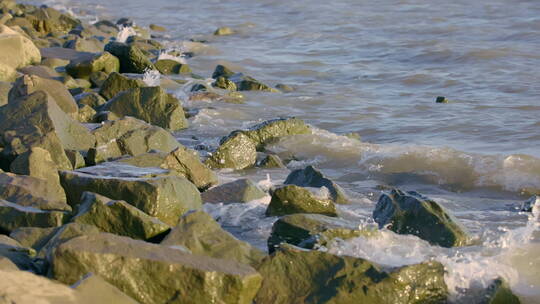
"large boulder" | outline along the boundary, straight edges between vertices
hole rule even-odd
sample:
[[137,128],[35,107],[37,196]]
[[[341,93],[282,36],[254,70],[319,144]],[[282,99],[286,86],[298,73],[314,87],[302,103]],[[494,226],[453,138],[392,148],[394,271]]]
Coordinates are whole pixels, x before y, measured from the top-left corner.
[[44,78],[42,78],[36,75],[25,75],[18,78],[9,94],[9,100],[15,100],[38,91],[43,91],[49,95],[50,99],[57,103],[61,110],[73,118],[77,116],[78,108],[76,102],[64,84],[56,80]]
[[120,73],[135,73],[142,74],[148,70],[154,70],[156,67],[152,63],[137,46],[118,42],[111,42],[105,46],[105,51],[110,53],[119,58],[120,62]]
[[234,132],[241,132],[248,136],[256,145],[258,151],[263,150],[265,145],[273,142],[283,137],[295,135],[310,134],[312,133],[310,126],[306,124],[303,120],[295,118],[280,118],[266,121],[255,125],[245,130]]
[[135,239],[150,240],[169,231],[170,227],[156,218],[148,215],[124,201],[116,200],[112,200],[106,197],[90,192],[84,192],[81,199],[81,203],[78,208],[78,212],[70,221],[77,223],[91,225],[98,227],[101,231],[129,237]]
[[72,119],[44,92],[39,91],[27,96],[12,101],[7,105],[0,108],[0,131],[1,135],[0,146],[4,147],[3,154],[10,157],[15,157],[27,151],[33,147],[40,147],[48,151],[56,165],[61,169],[72,169],[71,164],[63,149],[78,150],[86,150],[94,146],[95,140],[87,128]]
[[187,128],[188,124],[182,107],[180,101],[160,87],[145,87],[141,88],[134,88],[118,94],[104,105],[101,110],[112,112],[119,117],[130,116],[143,120],[151,124],[173,131]]
[[447,293],[447,287],[444,281],[444,266],[437,262],[429,262],[401,267],[390,272],[384,271],[379,266],[364,259],[345,256],[338,256],[319,251],[307,251],[287,245],[264,260],[258,270],[263,277],[263,283],[255,299],[255,303],[295,304],[306,303],[337,303],[341,304],[376,303],[410,304],[415,303],[446,303]]
[[290,184],[305,187],[315,187],[319,188],[323,187],[327,188],[331,196],[333,201],[337,204],[348,204],[349,202],[348,198],[344,193],[340,186],[325,176],[317,169],[310,165],[303,169],[295,170],[289,174],[283,184]]
[[35,30],[41,34],[46,35],[52,33],[67,33],[73,28],[81,24],[81,22],[68,14],[59,12],[59,11],[52,8],[44,6],[39,8],[31,13],[26,15],[25,18],[31,22]]
[[198,189],[202,191],[218,183],[217,175],[200,161],[198,153],[183,146],[182,145],[169,153],[154,151],[127,158],[119,159],[118,162],[124,163],[139,167],[153,167],[162,168],[170,171],[171,174],[182,176],[186,178],[196,185]]
[[331,216],[337,216],[336,209],[334,204],[325,193],[314,193],[306,188],[299,187],[295,185],[286,185],[273,191],[271,201],[267,208],[266,213],[267,216],[278,216],[297,213],[313,213]]
[[124,118],[103,123],[97,128],[92,131],[92,135],[96,138],[96,146],[89,151],[87,158],[89,163],[94,164],[125,155],[129,155],[134,156],[146,153],[152,150],[156,150],[168,153],[181,146],[175,138],[167,131],[159,127],[151,125],[140,120],[130,117],[124,117]]
[[198,254],[223,259],[236,261],[240,263],[255,266],[260,262],[265,255],[263,252],[247,243],[239,240],[229,233],[221,228],[221,226],[209,215],[203,211],[196,211],[188,213],[181,217],[177,225],[165,238],[161,243],[162,245],[173,246],[182,246],[188,249],[194,254]]
[[117,288],[109,283],[99,276],[90,273],[86,275],[79,281],[72,286],[77,292],[80,297],[84,299],[88,303],[96,303],[132,304],[137,304],[138,302],[125,294]]
[[52,187],[50,182],[39,178],[23,175],[18,175],[10,173],[0,173],[0,199],[4,199],[24,207],[30,207],[45,210],[50,210],[71,211],[70,206],[66,204],[66,196],[63,190]]
[[101,95],[108,100],[114,97],[119,93],[127,90],[135,88],[144,87],[145,83],[139,79],[132,79],[115,72],[112,72],[104,82],[101,86],[99,93]]
[[165,223],[171,226],[176,225],[180,216],[186,212],[193,209],[200,209],[202,204],[200,194],[196,187],[185,178],[176,176],[170,176],[150,178],[123,178],[107,176],[101,176],[72,171],[60,171],[61,182],[66,191],[68,201],[73,207],[80,204],[81,196],[84,191],[94,192],[116,200],[123,200],[136,207],[150,216],[156,217]]
[[108,282],[136,300],[145,303],[251,303],[260,285],[261,277],[253,268],[233,261],[224,260],[186,253],[176,249],[135,240],[110,234],[89,235],[70,240],[57,248],[52,261],[52,275],[56,280],[68,284],[72,284],[79,280],[84,274],[91,272],[102,277]]
[[258,187],[254,182],[249,179],[238,179],[238,180],[212,188],[202,193],[202,198],[205,203],[243,203],[262,198],[268,195]]
[[290,214],[282,217],[275,222],[272,227],[271,234],[268,240],[268,249],[271,254],[281,243],[288,243],[300,247],[310,249],[320,246],[328,246],[332,240],[338,238],[343,240],[360,236],[369,237],[377,235],[377,231],[372,229],[359,229],[358,224],[339,218],[316,214]]
[[41,55],[39,49],[34,45],[32,41],[19,33],[11,29],[7,26],[0,24],[0,81],[13,81],[17,74],[15,69],[30,65],[39,63],[41,60]]
[[389,229],[400,234],[410,234],[415,235],[433,244],[444,247],[463,246],[467,244],[469,240],[468,234],[455,218],[448,213],[444,208],[434,201],[414,191],[405,192],[394,188],[390,193],[383,193],[380,197],[373,213],[373,217],[381,228],[390,225]]
[[35,227],[56,227],[61,225],[64,219],[65,213],[60,211],[45,211],[30,207],[26,207],[3,200],[0,200],[0,232],[9,233],[17,228],[30,226]]
[[66,66],[66,72],[70,75],[75,78],[89,79],[91,74],[97,72],[104,72],[108,74],[114,72],[119,72],[119,59],[107,52],[103,53],[97,54],[91,58],[84,58],[73,60]]
[[206,163],[209,167],[217,169],[224,168],[231,168],[237,170],[244,169],[253,166],[256,162],[256,145],[249,137],[242,133],[235,133],[221,140],[220,145],[217,150],[213,152],[211,156],[206,161]]

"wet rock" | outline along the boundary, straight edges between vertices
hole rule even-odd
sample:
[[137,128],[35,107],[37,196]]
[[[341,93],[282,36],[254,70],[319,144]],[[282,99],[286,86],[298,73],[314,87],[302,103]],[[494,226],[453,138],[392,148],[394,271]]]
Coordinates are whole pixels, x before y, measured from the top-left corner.
[[110,53],[117,57],[120,61],[120,73],[135,73],[142,74],[149,69],[154,71],[155,67],[152,63],[137,46],[127,44],[118,42],[111,42],[105,46],[105,51]]
[[183,64],[171,59],[161,59],[163,60],[158,60],[155,64],[156,69],[162,74],[164,75],[177,74],[188,74],[192,72],[191,68],[186,64]]
[[237,87],[235,83],[227,78],[221,76],[216,79],[216,80],[213,84],[213,86],[219,88],[231,91],[236,91],[237,89]]
[[119,71],[120,64],[119,59],[107,52],[102,52],[104,53],[97,54],[91,58],[84,58],[71,61],[66,67],[66,72],[70,75],[75,78],[89,79],[91,74],[97,72],[104,72],[108,74]]
[[288,85],[284,84],[277,84],[276,87],[278,89],[282,92],[287,93],[295,91],[296,90],[292,87]]
[[103,279],[100,276],[90,273],[86,275],[79,281],[72,286],[77,292],[79,296],[84,299],[88,303],[103,303],[126,304],[137,304],[138,302],[126,295],[120,290]]
[[236,33],[232,28],[228,27],[221,27],[217,29],[216,29],[214,33],[214,35],[218,36],[231,35]]
[[306,168],[302,169],[295,170],[291,172],[284,182],[284,184],[291,184],[304,187],[315,187],[319,188],[324,187],[328,189],[332,198],[333,202],[337,204],[346,204],[350,203],[340,186],[339,186],[334,182],[326,177],[317,169],[312,166],[307,166]]
[[56,227],[61,225],[65,214],[60,211],[45,211],[30,207],[26,207],[3,200],[0,200],[0,231],[9,233],[17,228],[30,226],[35,227]]
[[520,304],[521,302],[518,297],[514,295],[509,286],[507,282],[500,278],[498,278],[491,283],[487,288],[485,296],[479,304]]
[[436,99],[436,103],[448,103],[448,99],[445,98],[447,97],[442,96],[438,96]]
[[156,217],[167,224],[173,226],[177,223],[179,216],[192,209],[200,209],[202,204],[200,194],[196,187],[186,179],[178,176],[170,176],[150,178],[125,178],[106,176],[99,176],[71,171],[60,171],[62,185],[66,190],[68,201],[72,206],[79,205],[81,196],[84,191],[94,192],[116,200],[123,200],[136,207],[151,216]]
[[212,188],[202,193],[203,202],[208,203],[243,203],[262,198],[266,196],[266,193],[261,190],[254,182],[249,179],[238,179],[238,180]]
[[343,303],[446,303],[447,293],[447,287],[444,281],[444,266],[437,262],[429,262],[402,267],[389,272],[384,271],[377,265],[363,259],[345,256],[341,257],[318,251],[306,251],[290,246],[283,248],[264,260],[258,270],[263,277],[263,283],[255,299],[255,303]]
[[54,253],[58,246],[72,239],[80,236],[91,235],[99,234],[100,232],[98,228],[94,226],[77,223],[69,223],[57,228],[56,228],[55,232],[51,235],[49,239],[41,249],[39,250],[38,255],[39,258],[46,258],[50,262]]
[[71,165],[63,149],[80,150],[85,150],[94,146],[95,141],[93,136],[86,128],[75,121],[62,111],[58,106],[46,93],[39,91],[28,96],[11,101],[8,105],[0,108],[0,133],[3,135],[1,139],[1,144],[4,148],[3,154],[14,157],[23,153],[34,147],[40,147],[48,151],[56,165],[61,169],[72,169]]
[[414,191],[405,192],[395,189],[388,193],[384,193],[381,195],[373,213],[374,218],[381,228],[390,224],[390,230],[400,234],[410,234],[415,235],[433,244],[444,247],[463,246],[467,244],[469,238],[466,231],[460,226],[455,218],[448,213],[444,208],[434,201]]
[[72,49],[83,52],[98,53],[103,51],[104,47],[104,43],[98,39],[93,37],[86,38],[76,37],[75,39],[69,40],[64,43],[63,47],[66,48]]
[[253,78],[249,76],[240,76],[242,77],[233,78],[229,78],[236,84],[238,92],[239,91],[258,91],[275,92],[279,92],[279,91]]
[[271,154],[269,155],[265,155],[267,156],[263,159],[261,161],[258,166],[262,168],[286,168],[281,159],[276,155]]
[[0,25],[0,81],[13,81],[16,76],[16,69],[29,65],[41,62],[41,55],[39,49],[35,46],[31,40],[4,25]]
[[295,135],[311,134],[311,128],[303,120],[295,118],[281,118],[269,120],[251,127],[246,131],[240,131],[242,132],[255,142],[259,151],[263,149],[265,145],[273,142],[283,137]]
[[49,181],[30,176],[11,174],[13,173],[0,173],[0,198],[16,203],[21,206],[37,208],[43,210],[54,210],[71,211],[71,208],[66,203],[66,198],[65,194],[61,188],[51,187],[51,183]]
[[74,99],[65,86],[60,82],[56,80],[44,78],[34,75],[25,75],[19,78],[18,78],[9,94],[9,100],[15,100],[38,91],[43,91],[48,94],[53,101],[56,102],[60,109],[73,118],[77,115],[78,108]]
[[299,187],[295,185],[288,185],[274,190],[273,192],[271,201],[266,211],[266,216],[278,216],[297,213],[313,213],[331,216],[337,216],[335,206],[333,202],[325,196],[314,195],[313,193],[306,188]]
[[101,231],[129,237],[135,239],[150,240],[168,231],[170,227],[156,218],[150,216],[138,209],[130,205],[124,201],[112,200],[106,197],[90,192],[84,192],[81,199],[81,203],[78,208],[78,212],[72,219],[73,222],[83,224],[92,225],[98,227]]
[[182,107],[180,101],[160,87],[145,87],[130,89],[117,95],[103,106],[101,110],[112,112],[119,117],[130,116],[140,119],[152,124],[174,131],[187,128],[188,124]]
[[317,214],[292,214],[281,217],[273,225],[271,234],[268,240],[268,247],[270,254],[282,243],[287,243],[304,248],[311,249],[317,246],[327,246],[334,238],[347,239],[361,236],[368,237],[376,235],[377,231],[370,229],[359,229],[355,223],[343,219]]
[[165,27],[154,24],[150,24],[149,27],[152,31],[163,32],[167,31]]
[[231,168],[237,170],[245,169],[254,165],[256,161],[256,145],[250,138],[243,133],[239,132],[231,135],[223,139],[222,140],[218,149],[212,153],[211,157],[206,160],[206,163],[209,167],[217,169],[222,168]]
[[[57,280],[71,285],[87,273],[92,272],[100,276],[126,294],[143,303],[250,303],[258,289],[261,281],[260,275],[250,267],[235,262],[185,253],[179,250],[158,245],[151,244],[109,234],[102,234],[91,236],[84,236],[73,239],[59,246],[54,256],[52,268],[53,277]],[[124,275],[117,275],[120,271]]]
[[57,227],[39,228],[41,227],[20,227],[10,232],[10,237],[18,241],[21,245],[25,247],[32,248],[38,252],[54,235],[59,228]]
[[169,153],[157,152],[152,152],[118,160],[120,162],[130,164],[139,167],[153,167],[162,168],[171,171],[173,174],[184,177],[191,181],[196,187],[202,191],[218,183],[217,177],[214,172],[200,161],[198,153],[183,146],[182,145]]
[[107,121],[91,132],[96,137],[96,144],[95,148],[89,150],[87,158],[89,163],[94,164],[113,158],[117,158],[124,155],[136,156],[154,150],[169,152],[181,146],[172,135],[167,131],[156,126],[153,126],[142,121],[131,117],[126,117],[113,121]]
[[146,86],[142,80],[138,79],[132,79],[122,75],[118,73],[112,72],[108,77],[102,85],[100,89],[99,94],[103,96],[107,100],[108,100],[114,97],[119,93],[131,89],[138,88]]
[[212,78],[216,79],[220,77],[228,78],[234,75],[236,73],[234,72],[228,68],[222,65],[217,65],[212,75]]
[[521,206],[520,211],[525,212],[532,212],[533,209],[535,205],[540,205],[540,196],[538,195],[532,195],[527,201],[523,202]]
[[235,261],[243,264],[247,264],[255,267],[262,259],[265,255],[263,252],[244,242],[237,239],[229,233],[222,229],[220,225],[209,215],[202,211],[196,211],[188,213],[181,217],[176,227],[171,230],[171,231],[161,243],[162,245],[171,246],[183,246],[188,249],[194,254],[199,254],[216,258]]

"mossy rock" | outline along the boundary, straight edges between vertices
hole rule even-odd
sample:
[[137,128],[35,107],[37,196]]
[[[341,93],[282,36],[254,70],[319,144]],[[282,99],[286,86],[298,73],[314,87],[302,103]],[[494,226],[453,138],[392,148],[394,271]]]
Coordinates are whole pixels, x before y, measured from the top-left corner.
[[264,146],[277,140],[283,137],[295,135],[311,134],[312,132],[311,127],[302,120],[297,118],[280,118],[276,119],[268,120],[250,127],[245,131],[241,131],[254,141],[257,146],[257,150],[260,151],[264,149]]
[[100,89],[99,94],[103,96],[107,100],[108,100],[116,96],[117,94],[130,89],[144,87],[145,83],[139,79],[132,79],[115,72],[112,72],[108,77],[103,83]]
[[97,53],[102,52],[104,48],[104,44],[101,40],[94,37],[83,38],[81,37],[75,37],[74,39],[66,41],[62,47],[76,50],[82,52]]
[[45,211],[30,207],[26,207],[3,200],[0,200],[0,232],[8,233],[20,227],[26,227],[30,226],[35,227],[56,227],[62,225],[64,219],[65,213],[60,211]]
[[273,92],[275,93],[280,91],[278,90],[273,88],[249,76],[243,76],[239,79],[230,79],[233,80],[236,84],[238,92],[239,91],[260,91]]
[[214,33],[214,35],[219,36],[231,35],[236,33],[232,28],[228,27],[221,27],[217,29],[216,29]]
[[165,32],[166,30],[166,28],[165,27],[154,24],[150,24],[149,27],[152,31],[161,32]]
[[521,302],[518,297],[514,295],[507,282],[501,278],[497,278],[487,287],[486,293],[484,297],[479,304],[520,304]]
[[180,250],[135,240],[110,234],[100,234],[91,236],[83,236],[71,240],[59,246],[54,255],[51,272],[54,279],[67,284],[73,284],[87,273],[91,272],[100,276],[126,294],[143,303],[231,303],[246,304],[251,303],[260,285],[261,277],[253,268],[236,262],[185,253]]
[[231,168],[237,170],[248,168],[254,166],[256,161],[256,145],[249,137],[242,133],[236,133],[227,137],[220,142],[220,145],[216,151],[212,153],[211,157],[206,160],[206,163],[209,167],[217,169],[222,168]]
[[105,51],[109,52],[115,56],[120,60],[120,73],[135,73],[142,74],[148,70],[154,70],[155,68],[154,64],[148,59],[140,49],[136,46],[118,42],[111,42],[105,46]]
[[60,171],[61,182],[66,191],[69,205],[76,206],[80,204],[81,200],[81,196],[84,191],[93,192],[97,193],[115,200],[123,200],[136,207],[147,214],[156,218],[171,226],[176,225],[179,217],[186,212],[193,209],[200,209],[202,204],[200,194],[196,187],[186,179],[178,176],[169,176],[150,178],[123,178],[117,177],[92,175],[84,173],[72,171]]
[[344,193],[340,186],[328,178],[319,170],[310,165],[303,169],[294,170],[289,174],[283,184],[290,184],[305,187],[315,187],[319,188],[324,187],[328,189],[333,201],[337,204],[346,204],[351,203],[347,197]]
[[164,75],[177,74],[187,74],[192,73],[191,69],[187,64],[183,64],[171,59],[160,59],[162,60],[158,60],[155,64],[156,69],[162,74]]
[[286,168],[286,167],[281,159],[277,155],[269,154],[264,157],[264,159],[262,159],[258,165],[261,168],[265,168],[269,169],[274,168]]
[[101,106],[106,103],[106,100],[100,95],[94,92],[86,92],[88,93],[84,93],[74,96],[74,97],[79,107],[86,105],[91,107],[95,109],[100,107]]
[[345,256],[338,256],[319,251],[307,251],[288,245],[266,258],[258,269],[263,277],[263,283],[255,299],[255,303],[273,303],[277,304],[324,303],[354,304],[361,303],[391,303],[395,304],[424,303],[447,303],[447,287],[444,281],[444,266],[437,262],[429,262],[402,267],[389,272],[383,271],[380,266],[363,259]]
[[221,76],[216,79],[216,80],[212,85],[215,87],[231,91],[236,91],[237,89],[237,87],[235,83],[227,78]]
[[373,213],[373,217],[381,228],[390,224],[389,229],[399,234],[412,234],[433,244],[444,247],[463,246],[468,244],[470,239],[464,228],[444,208],[434,201],[414,191],[405,192],[394,188],[390,193],[383,193],[380,197]]
[[236,73],[223,65],[217,65],[212,75],[212,78],[216,79],[220,77],[228,78],[235,74]]
[[25,16],[32,24],[35,30],[41,34],[45,35],[53,33],[66,33],[75,27],[81,24],[81,22],[67,14],[62,13],[50,7],[42,7],[31,13]]
[[130,89],[117,95],[100,108],[104,111],[109,111],[115,114],[119,117],[130,116],[140,119],[157,126],[174,131],[187,128],[188,124],[182,107],[178,99],[173,96],[160,87],[144,87]]
[[96,226],[101,231],[129,237],[135,239],[150,240],[169,231],[170,227],[156,218],[152,217],[148,215],[124,201],[112,200],[106,197],[90,192],[84,192],[81,199],[81,203],[78,208],[78,213],[70,220],[73,222],[83,224]]
[[221,226],[209,215],[202,211],[195,211],[186,214],[180,218],[179,222],[165,238],[160,244],[170,246],[183,246],[188,249],[194,254],[206,255],[211,257],[235,261],[243,264],[247,264],[255,267],[262,259],[266,254],[247,243],[239,240],[229,233],[221,228]]
[[287,185],[273,191],[271,201],[266,211],[266,216],[278,216],[297,213],[313,213],[331,216],[337,216],[335,205],[331,200],[326,197],[317,197],[312,192],[305,188],[299,187],[295,185]]
[[92,58],[84,58],[71,61],[66,67],[66,72],[71,76],[75,78],[89,79],[92,73],[99,72],[104,72],[108,74],[115,72],[119,72],[120,63],[118,58],[107,52],[94,55]]
[[203,202],[208,203],[244,203],[265,197],[267,194],[258,187],[254,182],[249,179],[238,179],[238,180],[217,186],[202,193]]

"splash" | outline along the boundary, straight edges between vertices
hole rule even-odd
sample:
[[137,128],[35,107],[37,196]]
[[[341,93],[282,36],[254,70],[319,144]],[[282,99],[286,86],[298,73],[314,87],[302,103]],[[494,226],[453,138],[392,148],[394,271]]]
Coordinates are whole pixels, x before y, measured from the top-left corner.
[[118,34],[117,33],[116,41],[123,43],[125,43],[128,39],[129,37],[133,36],[137,36],[137,34],[133,27],[127,26],[120,26],[120,30]]
[[[183,51],[179,51],[174,49],[172,50],[168,50],[160,52],[160,53],[157,60],[172,60],[177,62],[181,64],[187,64]],[[180,54],[176,56],[175,55],[171,55],[171,52],[175,52],[173,51],[178,51]]]
[[161,74],[156,70],[147,69],[143,75],[143,81],[146,85],[151,87],[160,86],[160,80]]

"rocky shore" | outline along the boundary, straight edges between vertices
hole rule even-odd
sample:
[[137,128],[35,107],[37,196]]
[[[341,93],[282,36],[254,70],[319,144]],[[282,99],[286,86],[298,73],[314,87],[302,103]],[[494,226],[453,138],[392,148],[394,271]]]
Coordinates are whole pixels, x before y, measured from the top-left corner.
[[[379,226],[367,229],[338,216],[335,205],[352,204],[346,192],[317,168],[310,166],[291,172],[283,184],[264,190],[248,178],[221,184],[216,173],[220,170],[241,170],[253,168],[283,168],[288,161],[270,152],[264,147],[282,138],[311,133],[312,127],[299,118],[277,118],[231,133],[223,138],[216,149],[204,154],[184,146],[172,134],[190,128],[188,119],[194,115],[169,89],[186,83],[173,76],[182,74],[201,80],[184,61],[171,59],[180,54],[167,54],[158,39],[150,34],[167,30],[155,24],[148,29],[134,26],[129,19],[100,20],[90,25],[50,7],[19,4],[9,0],[0,1],[0,303],[423,303],[447,303],[449,296],[444,266],[436,260],[395,268],[385,267],[364,259],[327,253],[334,240],[377,236],[383,228],[397,233],[414,235],[434,245],[445,247],[471,246],[474,242],[464,227],[437,202],[419,193],[391,189],[381,195],[373,212],[373,219]],[[277,218],[268,241],[268,249],[263,251],[235,237],[202,209],[204,203],[243,203],[267,197],[271,197],[265,215]],[[192,102],[208,99],[231,103],[243,103],[242,91],[262,91],[279,94],[293,89],[284,85],[273,87],[219,64],[211,74],[211,84],[195,83],[188,97]],[[496,279],[480,296],[481,303],[520,303],[503,279]],[[220,27],[213,35],[233,35],[234,29]],[[162,76],[158,82],[151,81],[152,75]],[[536,200],[527,205],[531,210]]]

